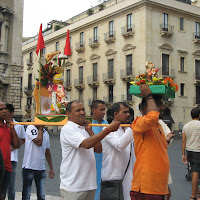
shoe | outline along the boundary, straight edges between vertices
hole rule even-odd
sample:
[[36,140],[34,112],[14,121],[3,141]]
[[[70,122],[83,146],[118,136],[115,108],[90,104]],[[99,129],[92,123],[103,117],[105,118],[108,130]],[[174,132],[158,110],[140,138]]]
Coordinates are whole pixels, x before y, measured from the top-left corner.
[[197,197],[190,197],[190,200],[197,200]]

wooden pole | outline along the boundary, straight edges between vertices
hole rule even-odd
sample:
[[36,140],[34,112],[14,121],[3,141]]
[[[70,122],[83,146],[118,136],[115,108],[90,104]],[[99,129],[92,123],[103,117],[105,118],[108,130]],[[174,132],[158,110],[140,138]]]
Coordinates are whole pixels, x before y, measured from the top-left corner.
[[41,114],[41,48],[40,50],[39,63],[39,114]]

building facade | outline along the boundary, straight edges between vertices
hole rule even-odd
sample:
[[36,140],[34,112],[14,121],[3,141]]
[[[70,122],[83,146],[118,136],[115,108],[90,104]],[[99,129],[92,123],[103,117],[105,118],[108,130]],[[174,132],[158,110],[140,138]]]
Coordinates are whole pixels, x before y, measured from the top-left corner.
[[15,118],[22,120],[22,108],[21,104],[22,94],[22,76],[23,72],[22,57],[22,50],[21,52],[22,44],[22,36],[23,14],[23,0],[11,0],[9,1],[5,0],[1,0],[0,3],[0,101],[7,103],[12,103],[15,108]]
[[[69,93],[71,100],[77,99],[82,101],[86,108],[87,114],[90,115],[90,105],[93,99],[101,99],[107,102],[108,106],[117,101],[125,101],[135,110],[135,117],[139,114],[138,106],[140,99],[136,97],[129,95],[130,81],[134,80],[136,76],[145,71],[145,67],[146,61],[153,62],[157,68],[160,68],[159,77],[171,77],[178,84],[179,88],[175,99],[167,99],[165,102],[167,107],[171,110],[171,114],[175,122],[172,128],[178,130],[180,122],[183,124],[190,120],[190,110],[194,107],[200,106],[200,13],[199,0],[194,2],[195,6],[172,0],[161,1],[157,0],[110,0],[105,2],[102,10],[98,5],[93,10],[93,14],[86,12],[80,14],[66,21],[64,26],[60,29],[56,31],[50,30],[44,34],[45,48],[43,51],[43,55],[59,50],[63,53],[65,44],[67,30],[70,29],[70,34],[72,54],[68,59],[66,63],[64,76],[65,80],[64,85]],[[37,43],[37,36],[24,43],[22,49],[24,62],[23,85],[24,86],[23,103],[26,111],[24,115],[28,113],[33,117],[35,106],[32,94],[33,86],[35,82],[34,78],[38,77],[38,64],[35,51]]]

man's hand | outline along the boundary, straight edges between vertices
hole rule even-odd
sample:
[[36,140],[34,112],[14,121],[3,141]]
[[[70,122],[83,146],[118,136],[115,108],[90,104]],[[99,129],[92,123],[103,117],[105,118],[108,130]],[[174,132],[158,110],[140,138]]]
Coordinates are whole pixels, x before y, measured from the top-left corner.
[[11,129],[14,129],[14,125],[12,120],[8,120],[10,121],[6,121],[7,126]]
[[149,94],[151,94],[151,90],[150,90],[148,85],[146,84],[141,84],[140,87],[142,97],[145,97]]
[[92,130],[92,126],[87,125],[92,123],[91,122],[87,120],[86,119],[85,123],[84,127],[85,125],[85,129],[89,134],[90,136],[94,135],[93,131]]
[[176,135],[172,133],[174,132],[172,131],[166,135],[166,138],[167,142],[171,142],[169,141]]
[[182,162],[185,164],[187,164],[187,156],[183,155],[182,156]]
[[53,170],[54,169],[50,169],[49,174],[49,178],[54,178],[55,174]]
[[110,131],[108,132],[112,132],[117,131],[120,125],[120,122],[118,121],[114,121],[106,128]]

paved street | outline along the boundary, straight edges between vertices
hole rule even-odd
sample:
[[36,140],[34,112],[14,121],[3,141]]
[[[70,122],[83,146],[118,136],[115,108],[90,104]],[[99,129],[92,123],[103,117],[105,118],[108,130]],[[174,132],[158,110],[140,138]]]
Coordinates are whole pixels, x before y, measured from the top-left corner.
[[[191,190],[191,181],[186,181],[185,176],[187,172],[186,166],[182,164],[181,159],[181,140],[176,138],[175,138],[171,146],[170,146],[168,151],[171,164],[171,171],[173,182],[173,183],[170,187],[172,191],[172,200],[188,200],[190,196]],[[59,177],[59,171],[61,159],[61,149],[60,147],[59,136],[54,134],[50,135],[50,139],[51,145],[50,149],[52,154],[54,169],[56,175],[54,179],[51,179],[47,178],[46,185],[46,195],[60,196],[59,187],[60,182]],[[24,147],[21,148],[19,152],[19,161],[17,171],[16,187],[16,191],[19,192],[18,195],[20,195],[22,189],[21,167],[22,163],[23,155],[23,151]],[[47,200],[60,199],[57,197],[48,197]],[[32,193],[35,193],[35,184],[33,183],[32,189]],[[32,196],[31,200],[34,200],[37,199]],[[17,200],[22,198],[16,198],[16,200]]]

